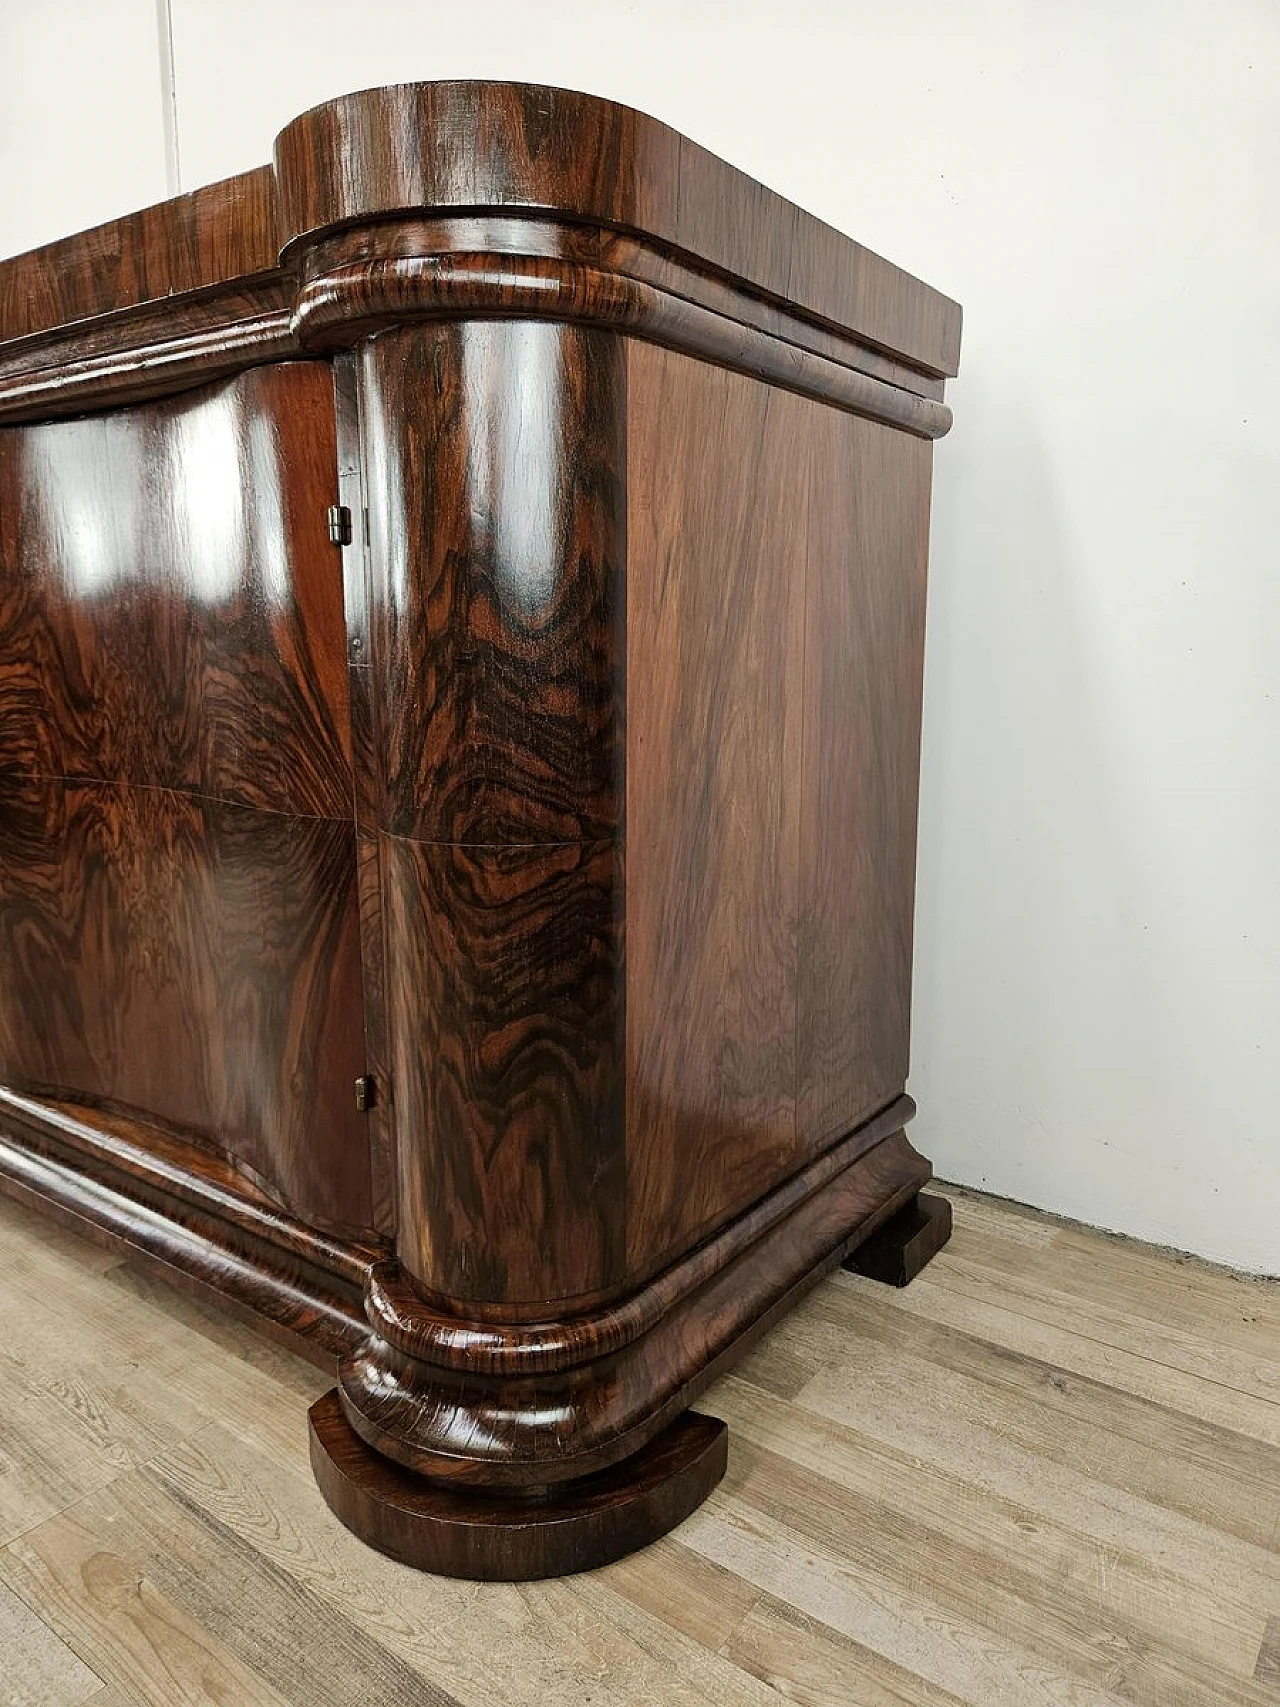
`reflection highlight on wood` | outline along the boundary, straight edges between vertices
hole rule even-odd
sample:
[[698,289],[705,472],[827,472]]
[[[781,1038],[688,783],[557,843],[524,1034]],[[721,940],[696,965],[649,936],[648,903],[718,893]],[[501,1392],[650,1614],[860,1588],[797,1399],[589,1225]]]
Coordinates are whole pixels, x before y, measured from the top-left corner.
[[[906,1276],[942,1243],[916,1227],[930,1170],[904,1132],[929,484],[961,331],[957,305],[649,117],[596,98],[529,85],[455,82],[375,90],[330,101],[284,127],[271,165],[0,265],[0,1187],[333,1371],[315,1439],[321,1489],[360,1534],[432,1569],[507,1578],[597,1566],[682,1520],[723,1472],[723,1433],[686,1407],[866,1240]],[[199,1661],[189,1581],[160,1609],[110,1568],[138,1645],[173,1627]],[[234,1666],[217,1687],[251,1698]]]

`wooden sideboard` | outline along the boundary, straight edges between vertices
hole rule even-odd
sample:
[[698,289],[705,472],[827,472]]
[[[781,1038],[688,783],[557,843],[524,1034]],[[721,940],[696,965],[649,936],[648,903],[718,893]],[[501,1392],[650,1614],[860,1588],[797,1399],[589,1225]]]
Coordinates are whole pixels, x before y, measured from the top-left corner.
[[654,120],[607,101],[540,86],[453,81],[374,90],[325,103],[281,131],[272,164],[0,264],[0,1188],[150,1260],[167,1277],[336,1368],[336,1388],[311,1411],[312,1463],[325,1496],[347,1525],[389,1554],[453,1575],[522,1578],[582,1569],[644,1544],[688,1515],[723,1473],[725,1428],[687,1405],[802,1293],[842,1260],[901,1284],[943,1242],[949,1225],[905,1128],[922,653],[932,441],[947,430],[961,321],[956,305]]

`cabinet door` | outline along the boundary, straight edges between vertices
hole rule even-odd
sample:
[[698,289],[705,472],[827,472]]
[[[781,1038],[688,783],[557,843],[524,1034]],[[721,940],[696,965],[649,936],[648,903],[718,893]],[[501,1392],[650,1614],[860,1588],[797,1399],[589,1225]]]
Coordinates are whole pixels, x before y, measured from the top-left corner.
[[324,523],[336,480],[333,388],[327,363],[301,362],[258,369],[178,398],[78,420],[0,429],[0,1080],[12,1088],[142,1121],[217,1152],[302,1217],[342,1228],[370,1221],[368,1138],[352,1092],[364,1055],[342,570]]

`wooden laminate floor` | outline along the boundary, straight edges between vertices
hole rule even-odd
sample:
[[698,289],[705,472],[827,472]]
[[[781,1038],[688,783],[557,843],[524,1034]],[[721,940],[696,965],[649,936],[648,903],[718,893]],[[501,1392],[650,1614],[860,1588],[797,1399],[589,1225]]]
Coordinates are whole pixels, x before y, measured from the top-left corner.
[[426,1578],[366,1550],[327,1513],[308,1475],[304,1407],[327,1383],[314,1369],[149,1280],[140,1270],[0,1200],[0,1699],[7,1707],[206,1703],[234,1706],[666,1707],[777,1707],[777,1703],[1017,1707],[1048,1703],[1231,1707],[1280,1702],[1280,1289],[958,1194],[953,1244],[902,1294],[844,1274],[831,1278],[701,1405],[731,1424],[730,1469],[722,1488],[672,1537],[620,1564],[573,1579],[511,1588]]

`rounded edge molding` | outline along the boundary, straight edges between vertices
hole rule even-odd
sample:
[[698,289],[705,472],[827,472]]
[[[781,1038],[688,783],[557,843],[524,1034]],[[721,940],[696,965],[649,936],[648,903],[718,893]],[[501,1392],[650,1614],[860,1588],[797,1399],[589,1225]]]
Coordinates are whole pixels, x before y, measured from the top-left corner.
[[945,436],[953,419],[946,404],[914,393],[647,283],[588,264],[542,256],[445,252],[418,256],[396,256],[353,262],[304,278],[296,299],[291,328],[302,349],[344,347],[382,326],[429,318],[495,317],[576,322],[612,330],[700,358],[929,439]]
[[342,1522],[368,1545],[403,1562],[441,1574],[491,1581],[531,1580],[597,1568],[661,1537],[697,1508],[724,1474],[727,1461],[727,1429],[722,1420],[687,1411],[637,1456],[617,1469],[558,1489],[543,1499],[503,1499],[423,1481],[369,1449],[348,1425],[336,1393],[329,1392],[312,1406],[308,1415],[311,1467],[325,1500]]
[[957,372],[962,312],[956,303],[654,117],[619,102],[557,86],[508,81],[444,80],[368,88],[326,101],[293,119],[276,136],[273,148],[280,252],[339,228],[418,211],[553,212],[576,223],[647,235],[669,252],[695,257],[777,300],[849,330],[933,374],[946,377]]
[[596,1358],[619,1352],[653,1327],[721,1269],[739,1259],[781,1221],[887,1138],[903,1129],[916,1112],[913,1101],[905,1095],[807,1165],[689,1255],[670,1265],[626,1298],[602,1308],[573,1313],[565,1309],[553,1319],[541,1321],[478,1321],[466,1301],[431,1298],[393,1259],[376,1262],[369,1268],[365,1291],[365,1312],[376,1336],[408,1359],[453,1369],[497,1376],[534,1375],[569,1369],[587,1357]]
[[567,1481],[605,1469],[635,1453],[798,1298],[840,1262],[847,1249],[868,1236],[926,1185],[932,1171],[899,1128],[871,1146],[728,1259],[721,1261],[623,1345],[582,1335],[571,1361],[492,1374],[480,1361],[451,1366],[407,1353],[374,1330],[362,1345],[339,1361],[338,1388],[347,1422],[369,1447],[406,1468],[439,1481],[507,1489]]

